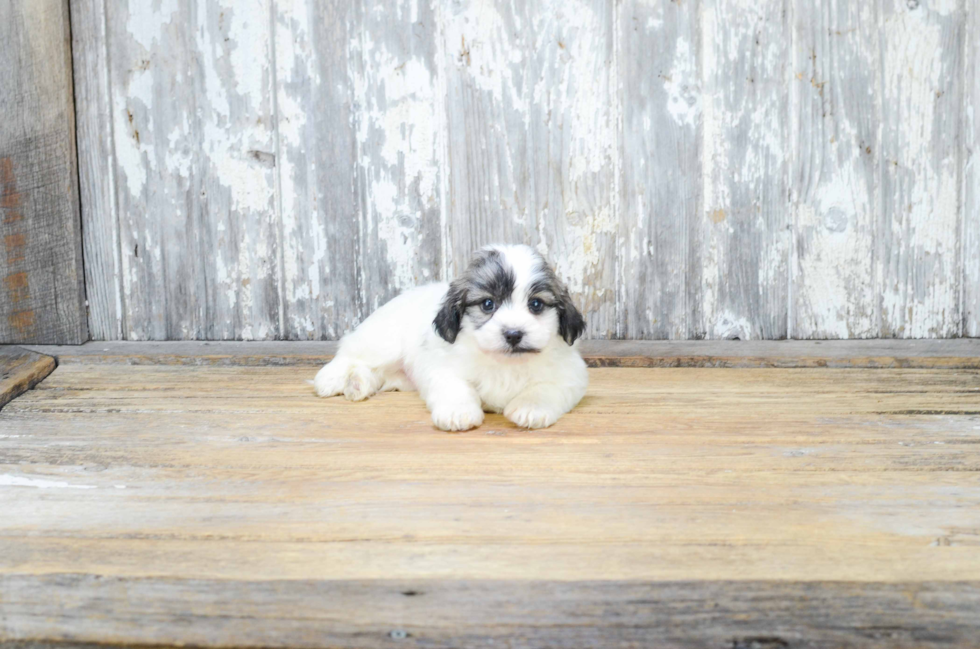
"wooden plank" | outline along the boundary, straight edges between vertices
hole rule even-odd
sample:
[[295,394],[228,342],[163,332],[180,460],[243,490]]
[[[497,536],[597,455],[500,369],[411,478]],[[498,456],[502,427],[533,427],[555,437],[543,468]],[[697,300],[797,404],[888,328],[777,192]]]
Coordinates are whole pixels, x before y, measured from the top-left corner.
[[599,0],[574,2],[517,3],[496,5],[473,1],[455,3],[444,20],[447,109],[449,178],[447,218],[452,238],[453,270],[460,273],[475,248],[494,242],[530,243],[551,260],[587,318],[587,336],[604,338],[617,335],[616,261],[618,229],[618,132],[614,40],[615,5]]
[[[619,341],[588,340],[580,343],[582,354],[588,364],[594,367],[722,367],[743,368],[764,367],[893,368],[980,369],[980,340],[963,339],[941,340],[903,340],[881,339],[860,341]],[[61,364],[98,363],[256,366],[267,365],[321,365],[329,360],[337,350],[336,342],[92,342],[81,346],[30,346],[32,350],[56,357]]]
[[936,2],[883,0],[880,6],[882,66],[881,220],[877,232],[877,258],[882,336],[914,338],[958,336],[961,332],[961,273],[950,270],[961,267],[960,216],[958,208],[960,185],[963,66],[965,12],[962,0]]
[[0,333],[0,343],[26,343],[75,344],[88,340],[82,265],[68,8],[66,0],[6,1],[0,7],[0,106],[0,220]]
[[365,316],[407,288],[443,279],[442,182],[444,156],[440,140],[444,95],[438,91],[438,32],[434,0],[396,0],[382,8],[364,0],[353,4],[349,33],[353,35],[350,54],[354,104],[357,108],[353,126],[357,142],[357,193],[360,267],[359,284],[361,316]]
[[528,22],[530,9],[527,3],[487,3],[469,0],[447,5],[441,17],[445,31],[443,51],[446,93],[447,200],[446,227],[448,231],[449,275],[456,276],[464,270],[473,251],[492,243],[539,243],[538,224],[551,215],[537,212],[532,168],[535,163],[530,131],[542,127],[530,117],[535,79],[531,77],[529,67],[531,59],[545,54],[532,53],[534,35]]
[[56,363],[54,358],[18,347],[0,346],[0,409],[15,398],[34,387],[55,369]]
[[793,226],[795,234],[791,270],[790,336],[796,338],[869,338],[878,334],[877,287],[874,280],[875,227],[878,221],[879,128],[881,112],[879,30],[874,3],[810,2],[793,2],[794,15],[791,120]]
[[703,135],[702,139],[703,211],[701,222],[703,334],[710,338],[771,339],[785,338],[788,334],[787,311],[789,283],[790,211],[788,200],[788,108],[791,25],[786,1],[745,2],[741,0],[704,0],[701,13],[701,69],[703,94]]
[[[152,585],[137,579],[53,575],[44,577],[8,576],[0,578],[0,593],[20,625],[0,647],[7,649],[97,649],[85,641],[139,644],[172,643],[176,637],[196,646],[288,647],[451,647],[499,644],[518,647],[649,646],[691,647],[732,647],[740,649],[875,647],[885,648],[970,646],[979,631],[976,613],[980,598],[978,582],[882,584],[735,582],[561,582],[429,580],[322,581],[280,580],[245,583],[208,580],[155,580]],[[111,621],[85,614],[96,600],[115,612]],[[163,611],[180,611],[181,629],[163,627]]]
[[224,0],[193,5],[158,3],[108,4],[106,19],[119,213],[125,337],[131,339],[270,339],[279,336],[279,227],[275,196],[275,125],[270,0],[244,4]]
[[602,0],[571,2],[560,0],[549,3],[527,3],[530,56],[526,74],[530,152],[534,156],[531,168],[535,212],[543,217],[538,223],[538,248],[551,259],[559,276],[566,282],[587,323],[587,333],[590,338],[609,338],[617,335],[616,255],[618,247],[618,197],[615,188],[619,181],[618,112],[616,93],[615,4]]
[[354,127],[355,108],[353,98],[351,40],[358,37],[352,21],[355,5],[345,1],[280,0],[275,3],[275,66],[278,142],[277,165],[283,234],[282,249],[283,337],[290,340],[336,339],[357,325],[365,315],[358,290],[360,265],[358,237],[357,153]]
[[122,645],[269,646],[456,646],[505,641],[519,646],[668,645],[672,646],[855,647],[969,646],[980,629],[980,575],[977,415],[980,410],[980,370],[830,370],[596,369],[584,402],[549,430],[519,431],[497,414],[470,434],[449,435],[433,429],[418,395],[387,393],[362,404],[316,398],[294,368],[129,366],[82,363],[61,365],[44,383],[0,412],[0,601],[5,602],[0,635],[10,649],[56,642]]
[[980,7],[974,2],[966,4],[966,20],[964,82],[965,100],[963,110],[963,145],[965,150],[962,165],[963,180],[962,237],[963,250],[961,260],[963,267],[963,336],[980,337]]
[[700,2],[676,3],[649,3],[636,0],[622,4],[619,10],[619,85],[623,98],[623,166],[621,226],[623,246],[619,253],[621,295],[619,336],[629,338],[689,339],[703,335],[701,308],[701,166],[700,151],[701,81],[698,63]]
[[123,322],[122,287],[123,283],[119,225],[116,197],[116,165],[109,74],[109,42],[106,29],[106,8],[104,0],[69,0],[71,17],[72,52],[74,76],[76,133],[78,146],[78,165],[86,291],[88,303],[88,323],[91,336],[96,340],[121,340],[126,329]]

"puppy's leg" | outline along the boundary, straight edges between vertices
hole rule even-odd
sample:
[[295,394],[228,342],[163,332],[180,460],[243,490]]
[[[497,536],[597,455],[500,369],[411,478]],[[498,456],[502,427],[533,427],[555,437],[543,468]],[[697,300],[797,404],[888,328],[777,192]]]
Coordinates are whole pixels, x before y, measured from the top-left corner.
[[483,422],[484,416],[480,398],[473,387],[463,380],[451,374],[441,374],[430,377],[424,386],[418,386],[432,415],[433,424],[439,429],[449,431],[462,431],[474,428]]
[[371,369],[365,365],[358,363],[351,364],[351,367],[344,388],[344,397],[351,401],[361,401],[377,393],[384,382],[384,377],[380,371]]
[[410,392],[416,389],[413,383],[402,370],[393,370],[385,373],[384,378],[384,382],[379,392],[395,391]]
[[319,370],[314,379],[313,384],[317,395],[321,397],[329,397],[338,395],[344,392],[352,363],[346,356],[338,355]]
[[338,355],[318,372],[314,380],[314,387],[318,396],[327,397],[343,394],[350,401],[361,401],[378,392],[384,382],[384,378],[381,372],[373,369],[362,363],[354,361],[343,355]]
[[584,380],[561,382],[541,382],[531,384],[508,403],[504,410],[505,417],[520,427],[532,429],[548,427],[555,423],[559,418],[574,407],[584,395],[587,384],[587,376],[583,371]]

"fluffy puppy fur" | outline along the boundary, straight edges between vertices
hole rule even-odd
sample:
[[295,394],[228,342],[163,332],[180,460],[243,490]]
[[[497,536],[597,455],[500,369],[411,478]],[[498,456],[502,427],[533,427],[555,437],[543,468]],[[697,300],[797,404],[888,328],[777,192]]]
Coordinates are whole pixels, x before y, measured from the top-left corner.
[[510,421],[524,428],[549,427],[579,402],[589,384],[586,367],[575,344],[585,327],[584,319],[571,301],[569,292],[538,252],[526,246],[491,246],[478,251],[463,275],[450,284],[438,283],[411,289],[388,302],[342,339],[337,356],[320,370],[313,381],[317,395],[327,397],[342,394],[351,401],[361,401],[380,391],[417,389],[429,409],[435,427],[450,431],[468,430],[482,424],[485,412],[503,413]]

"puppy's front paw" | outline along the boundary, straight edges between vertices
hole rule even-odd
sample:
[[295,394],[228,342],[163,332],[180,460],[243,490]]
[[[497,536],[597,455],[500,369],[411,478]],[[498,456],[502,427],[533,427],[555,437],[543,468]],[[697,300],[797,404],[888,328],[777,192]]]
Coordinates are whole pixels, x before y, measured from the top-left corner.
[[483,410],[477,405],[457,405],[448,406],[437,406],[432,411],[432,421],[437,428],[447,431],[465,431],[479,426],[484,420]]
[[378,387],[378,376],[368,368],[355,364],[351,368],[349,373],[346,378],[346,382],[343,391],[345,398],[351,401],[361,401],[371,396],[377,392]]
[[561,414],[553,409],[539,404],[516,401],[508,405],[504,411],[505,417],[520,427],[530,429],[545,428],[554,424],[559,418]]
[[340,360],[329,363],[319,370],[314,379],[313,383],[316,394],[321,397],[330,397],[343,393],[347,378],[348,366]]

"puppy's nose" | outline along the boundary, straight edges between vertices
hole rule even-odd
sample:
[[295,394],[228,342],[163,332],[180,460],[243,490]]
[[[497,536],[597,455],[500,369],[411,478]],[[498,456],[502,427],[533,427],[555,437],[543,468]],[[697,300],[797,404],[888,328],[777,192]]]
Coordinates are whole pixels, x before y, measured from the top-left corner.
[[506,330],[503,335],[506,340],[511,347],[517,347],[523,338],[525,332],[518,330]]

